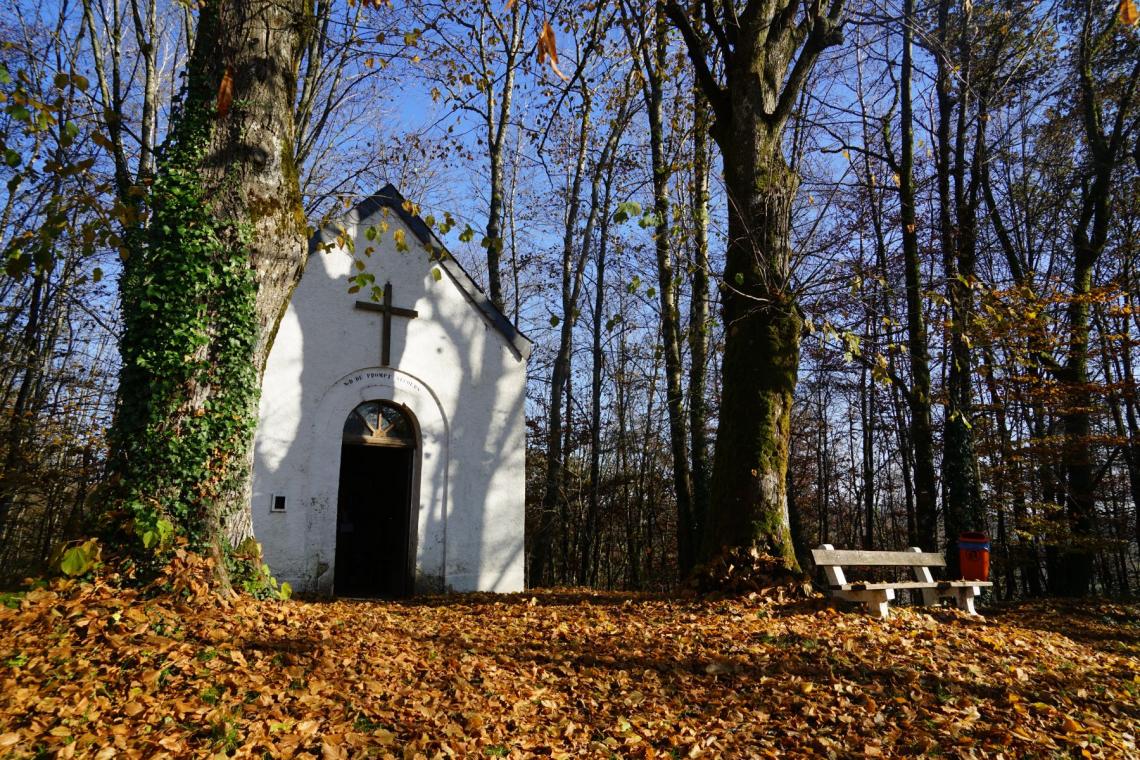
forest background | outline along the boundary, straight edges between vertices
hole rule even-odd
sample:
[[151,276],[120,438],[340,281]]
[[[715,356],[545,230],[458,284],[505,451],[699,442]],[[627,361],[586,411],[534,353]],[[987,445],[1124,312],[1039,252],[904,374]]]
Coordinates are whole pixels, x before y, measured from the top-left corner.
[[[1131,591],[1139,583],[1140,417],[1135,381],[1140,150],[1136,96],[1140,40],[1131,2],[905,2],[848,4],[844,41],[825,48],[797,94],[780,147],[801,182],[792,202],[790,290],[804,322],[785,485],[795,554],[822,542],[844,547],[948,546],[962,528],[991,532],[999,596]],[[299,62],[292,155],[308,224],[314,228],[389,181],[449,229],[448,247],[535,344],[528,384],[528,582],[636,589],[670,589],[697,563],[721,407],[724,326],[718,304],[743,283],[724,277],[728,203],[708,105],[680,34],[653,3],[355,4],[317,0]],[[3,484],[0,488],[0,576],[10,583],[47,568],[61,541],[82,535],[99,505],[119,376],[119,282],[129,282],[130,230],[142,223],[197,31],[198,6],[152,0],[13,3],[0,21],[4,201],[0,227],[7,276],[0,283]]]

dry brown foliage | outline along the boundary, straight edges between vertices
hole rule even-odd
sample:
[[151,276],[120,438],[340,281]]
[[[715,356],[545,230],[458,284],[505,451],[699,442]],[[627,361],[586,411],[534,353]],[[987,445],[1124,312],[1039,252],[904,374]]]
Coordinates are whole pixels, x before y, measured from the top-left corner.
[[713,559],[697,569],[690,585],[699,592],[706,594],[735,595],[754,593],[775,597],[780,601],[787,597],[811,597],[813,593],[812,583],[806,575],[788,570],[783,561],[754,548],[734,547],[722,552]]
[[220,598],[195,580],[152,598],[97,582],[30,591],[15,609],[0,609],[0,757],[176,757],[223,755],[242,757],[793,757],[923,756],[986,757],[1059,756],[1136,757],[1140,706],[1140,618],[1137,608],[1106,604],[1018,606],[974,620],[954,611],[895,608],[885,623],[817,599],[789,602],[762,595],[716,601],[574,591],[502,596],[468,595],[403,602],[269,602]]

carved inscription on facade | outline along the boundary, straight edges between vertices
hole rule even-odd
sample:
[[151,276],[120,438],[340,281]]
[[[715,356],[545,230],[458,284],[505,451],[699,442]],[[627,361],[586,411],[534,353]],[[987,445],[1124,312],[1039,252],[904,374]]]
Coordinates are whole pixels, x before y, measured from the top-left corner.
[[377,369],[361,371],[343,380],[342,385],[346,387],[362,383],[383,384],[389,385],[416,393],[422,393],[423,389],[420,384],[404,375],[388,370]]

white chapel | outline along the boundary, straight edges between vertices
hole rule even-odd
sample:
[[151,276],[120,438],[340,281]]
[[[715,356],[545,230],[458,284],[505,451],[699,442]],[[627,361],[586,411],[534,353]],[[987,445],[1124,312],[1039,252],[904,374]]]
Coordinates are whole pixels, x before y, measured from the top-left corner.
[[[515,591],[523,589],[525,476],[525,374],[531,345],[448,254],[432,262],[425,248],[444,250],[441,242],[391,185],[351,209],[338,224],[319,232],[311,243],[308,264],[279,327],[265,370],[256,438],[252,503],[255,535],[275,576],[300,592],[351,597],[394,597],[450,591]],[[374,281],[352,294],[350,277],[370,273]]]

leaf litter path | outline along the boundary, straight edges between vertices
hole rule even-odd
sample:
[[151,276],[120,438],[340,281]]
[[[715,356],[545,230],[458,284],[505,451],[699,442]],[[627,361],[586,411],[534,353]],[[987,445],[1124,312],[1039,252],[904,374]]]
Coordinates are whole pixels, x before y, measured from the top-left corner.
[[455,596],[402,603],[220,601],[211,596],[141,598],[134,593],[91,584],[29,592],[16,609],[0,609],[0,757],[267,757],[799,757],[925,756],[980,757],[1138,757],[1136,733],[1140,724],[1140,608],[1102,603],[1062,606],[1041,603],[998,610],[982,622],[949,610],[896,609],[885,623],[819,600],[777,601],[768,597],[715,601],[585,592]]

